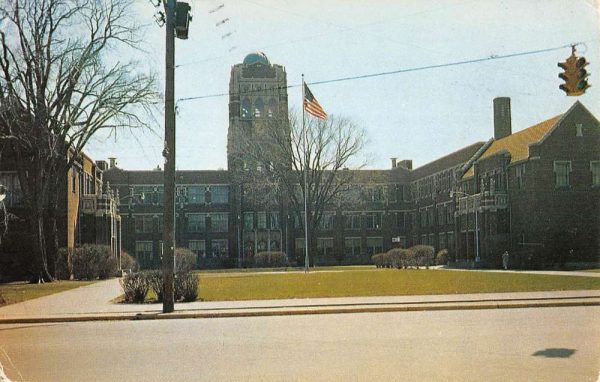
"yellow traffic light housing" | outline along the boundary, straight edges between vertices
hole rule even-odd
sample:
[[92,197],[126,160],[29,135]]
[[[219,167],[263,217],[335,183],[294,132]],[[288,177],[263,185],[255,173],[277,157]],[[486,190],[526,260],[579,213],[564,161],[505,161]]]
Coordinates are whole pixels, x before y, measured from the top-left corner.
[[588,74],[585,67],[589,64],[584,57],[578,58],[575,54],[575,48],[573,45],[571,56],[567,58],[565,62],[558,63],[558,66],[563,69],[564,72],[559,74],[558,77],[566,81],[558,87],[565,92],[567,96],[579,96],[585,93],[586,89],[590,87],[587,81]]

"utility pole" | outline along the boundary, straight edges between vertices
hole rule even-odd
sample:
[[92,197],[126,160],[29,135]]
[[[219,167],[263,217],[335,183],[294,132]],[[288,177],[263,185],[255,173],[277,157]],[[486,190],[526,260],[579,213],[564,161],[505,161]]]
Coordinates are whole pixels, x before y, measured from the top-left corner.
[[189,23],[191,19],[189,3],[173,0],[163,0],[166,14],[164,20],[166,27],[166,56],[165,61],[166,65],[165,102],[165,138],[163,154],[164,158],[164,182],[163,245],[164,249],[162,261],[163,281],[163,313],[169,313],[174,311],[174,271],[175,249],[175,205],[176,133],[175,106],[174,96],[175,92],[174,86],[175,82],[175,37],[182,39],[188,39]]
[[163,154],[164,158],[164,190],[163,237],[164,249],[162,261],[163,281],[163,313],[169,313],[174,311],[174,262],[175,240],[175,131],[176,128],[174,94],[175,61],[174,57],[175,51],[175,14],[176,0],[164,0],[166,19],[166,62],[165,105],[165,138]]

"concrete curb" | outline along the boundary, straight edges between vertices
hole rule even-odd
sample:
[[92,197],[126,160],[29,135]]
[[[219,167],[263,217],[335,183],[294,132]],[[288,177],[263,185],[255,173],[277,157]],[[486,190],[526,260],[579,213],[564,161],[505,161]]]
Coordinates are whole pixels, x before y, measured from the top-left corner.
[[57,316],[51,317],[36,317],[10,318],[0,319],[0,325],[9,324],[63,323],[109,321],[161,320],[174,319],[187,319],[236,318],[307,315],[340,314],[373,313],[433,311],[468,310],[511,309],[538,308],[575,307],[600,306],[600,297],[589,301],[584,298],[573,298],[568,301],[541,301],[503,302],[495,301],[468,303],[443,302],[420,304],[405,303],[392,306],[351,306],[327,308],[304,308],[298,309],[293,307],[277,310],[234,310],[217,312],[197,311],[182,311],[170,313],[122,313],[110,314]]

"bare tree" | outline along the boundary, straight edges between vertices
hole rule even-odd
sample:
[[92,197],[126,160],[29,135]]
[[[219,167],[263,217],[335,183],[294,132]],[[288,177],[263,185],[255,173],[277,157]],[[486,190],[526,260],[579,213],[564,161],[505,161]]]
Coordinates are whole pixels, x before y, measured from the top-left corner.
[[138,27],[131,18],[133,0],[6,0],[0,7],[0,138],[16,160],[25,205],[30,212],[29,225],[33,239],[34,264],[31,269],[36,277],[51,280],[48,262],[58,246],[56,224],[56,207],[60,180],[72,166],[91,137],[102,129],[134,128],[148,126],[142,116],[151,112],[156,101],[155,80],[152,74],[138,73],[135,61],[120,62],[114,58],[120,49],[138,48]]
[[300,223],[304,221],[304,199],[306,194],[309,255],[313,258],[316,248],[316,232],[324,212],[328,206],[341,202],[352,180],[352,171],[346,171],[350,166],[356,169],[363,167],[364,163],[359,161],[359,155],[365,146],[366,138],[364,130],[345,118],[331,116],[326,120],[307,117],[303,123],[302,118],[291,112],[288,120],[268,120],[262,123],[258,123],[252,135],[245,137],[242,151],[246,160],[244,165],[246,169],[241,176],[248,194],[254,194],[254,199],[279,197],[281,202],[288,203],[290,209]]

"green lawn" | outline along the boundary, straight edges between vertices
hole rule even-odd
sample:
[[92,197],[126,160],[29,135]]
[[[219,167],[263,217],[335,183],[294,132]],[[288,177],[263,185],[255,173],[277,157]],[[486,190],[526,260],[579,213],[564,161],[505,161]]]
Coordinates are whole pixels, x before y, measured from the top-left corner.
[[94,281],[56,281],[56,282],[40,284],[16,283],[0,284],[0,295],[4,300],[3,304],[0,298],[0,306],[17,303],[28,300],[65,291],[71,289],[91,284]]
[[372,296],[447,294],[510,292],[593,289],[600,289],[600,278],[491,272],[432,270],[400,270],[361,268],[352,270],[311,272],[307,274],[300,272],[270,273],[200,273],[200,299],[207,301],[232,300],[273,299],[324,297]]

